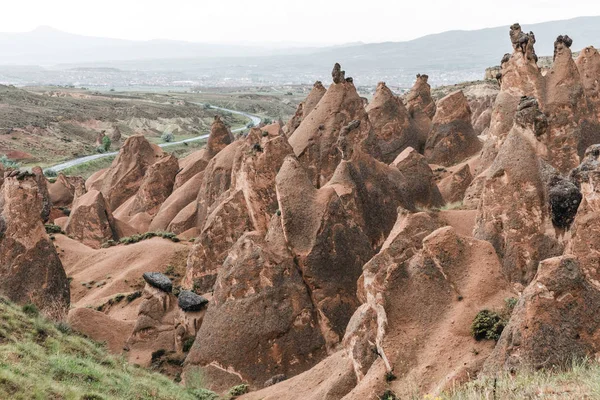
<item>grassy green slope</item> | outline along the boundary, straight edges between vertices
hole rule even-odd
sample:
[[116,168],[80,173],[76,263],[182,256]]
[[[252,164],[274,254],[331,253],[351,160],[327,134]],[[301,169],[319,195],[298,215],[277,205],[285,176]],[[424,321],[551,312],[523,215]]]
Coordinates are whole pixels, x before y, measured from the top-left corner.
[[178,400],[215,398],[207,391],[200,389],[192,390],[177,384],[162,375],[128,364],[124,359],[108,354],[102,345],[71,332],[67,325],[53,323],[36,315],[35,309],[20,308],[0,298],[0,399],[73,399],[81,400],[120,399],[169,399]]

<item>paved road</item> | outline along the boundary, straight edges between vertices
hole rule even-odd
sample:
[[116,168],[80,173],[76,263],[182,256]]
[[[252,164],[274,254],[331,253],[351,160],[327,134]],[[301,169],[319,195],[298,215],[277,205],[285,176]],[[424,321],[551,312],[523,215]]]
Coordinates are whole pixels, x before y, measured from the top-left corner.
[[[46,168],[46,170],[51,170],[58,172],[68,168],[95,160],[111,156],[115,156],[119,152],[110,152],[108,153],[104,153],[91,155],[71,160]],[[229,112],[235,114],[241,115],[251,120],[255,126],[261,124],[261,118],[244,112],[213,106],[210,108]],[[175,142],[165,143],[159,144],[160,147],[168,147],[201,140],[208,138],[209,134],[205,134],[199,136]],[[237,132],[246,129],[245,127],[233,130],[232,132]],[[200,103],[195,103],[193,104],[204,105]]]

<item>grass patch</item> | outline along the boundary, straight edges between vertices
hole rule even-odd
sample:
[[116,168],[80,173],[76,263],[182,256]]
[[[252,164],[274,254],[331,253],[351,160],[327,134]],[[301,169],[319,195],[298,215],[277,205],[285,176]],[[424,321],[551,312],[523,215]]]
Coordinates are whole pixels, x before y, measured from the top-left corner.
[[456,202],[448,203],[441,207],[440,210],[444,211],[451,210],[458,210],[462,209],[463,205],[463,201],[460,201]]
[[61,227],[57,225],[53,224],[45,224],[45,229],[47,234],[53,234],[64,233]]
[[155,232],[147,232],[143,234],[138,234],[127,237],[121,238],[118,242],[126,245],[135,243],[156,237],[159,237],[170,240],[174,242],[180,242],[180,239],[174,233],[170,232],[157,231]]
[[567,370],[540,370],[536,371],[530,370],[522,371],[514,375],[507,372],[501,372],[494,376],[484,376],[444,393],[440,398],[444,400],[469,400],[492,399],[512,400],[531,399],[559,399],[566,400],[595,399],[600,398],[600,363],[589,361],[579,361],[573,363],[571,368]]
[[81,336],[73,334],[67,327],[24,312],[20,307],[0,298],[0,399],[85,399],[128,400],[138,399],[189,400],[201,398],[194,392],[200,388],[193,386],[186,388],[175,383],[162,375],[129,365],[124,358],[108,354],[104,346]]

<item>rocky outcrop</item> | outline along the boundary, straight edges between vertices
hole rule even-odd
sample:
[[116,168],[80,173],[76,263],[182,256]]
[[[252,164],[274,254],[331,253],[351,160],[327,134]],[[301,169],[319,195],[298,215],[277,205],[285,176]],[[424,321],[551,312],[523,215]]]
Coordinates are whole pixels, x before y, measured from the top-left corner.
[[[428,75],[422,74],[418,74],[415,83],[406,97],[406,101],[407,109],[411,118],[413,119],[415,128],[419,131],[420,135],[425,141],[432,128],[432,120],[436,112],[436,105],[431,95],[431,89],[428,83]],[[422,146],[415,149],[421,150]]]
[[90,247],[98,249],[101,245],[109,240],[118,240],[119,238],[112,213],[102,193],[96,190],[92,190],[77,198],[72,209],[67,223],[65,227],[65,232],[72,237]]
[[288,138],[290,137],[298,127],[302,121],[304,119],[312,112],[326,92],[326,90],[321,81],[316,81],[313,86],[306,99],[298,105],[295,115],[293,116],[283,128],[284,132]]
[[110,137],[111,141],[113,145],[117,145],[120,144],[122,137],[122,135],[120,130],[117,125],[113,126],[113,130]]
[[270,218],[278,208],[277,197],[275,187],[275,178],[286,156],[293,154],[293,150],[284,135],[280,135],[278,131],[270,133],[260,129],[252,129],[248,134],[243,143],[237,151],[232,172],[232,190],[242,190],[248,209],[250,219],[255,230],[265,232]]
[[564,253],[576,256],[581,268],[587,276],[596,286],[600,285],[600,272],[598,268],[600,261],[600,203],[598,193],[600,189],[600,145],[593,145],[588,148],[581,164],[571,172],[570,177],[572,181],[580,190],[582,197],[571,231],[571,238]]
[[199,311],[192,311],[186,312],[179,307],[177,298],[171,293],[166,281],[169,279],[164,276],[144,274],[144,278],[147,282],[142,293],[142,301],[139,307],[134,328],[125,345],[125,349],[130,353],[130,357],[136,354],[136,361],[142,365],[149,366],[153,360],[153,354],[160,350],[164,353],[172,352],[181,354],[183,350],[183,344],[186,339],[195,337],[202,324],[205,312],[204,307]]
[[[459,235],[450,227],[439,228],[439,223],[425,213],[399,215],[399,220],[379,254],[366,264],[359,283],[359,295],[363,304],[354,314],[344,336],[343,349],[332,355],[306,373],[247,396],[250,400],[283,398],[298,399],[377,399],[387,388],[399,398],[412,397],[414,384],[423,393],[438,393],[445,388],[464,382],[481,370],[483,363],[494,348],[494,343],[474,341],[469,328],[475,315],[484,308],[497,309],[503,307],[504,299],[512,296],[510,285],[502,275],[500,263],[489,243]],[[293,394],[303,382],[302,397]],[[394,377],[386,382],[385,376]]]
[[76,197],[81,196],[86,193],[85,182],[81,177],[66,176],[60,172],[55,182],[48,185],[48,190],[51,202],[53,207],[70,207]]
[[564,256],[544,260],[540,264],[536,277],[524,291],[512,314],[512,316],[487,364],[488,369],[496,371],[500,368],[512,371],[520,369],[560,367],[569,367],[573,360],[585,359],[598,353],[598,343],[595,339],[600,331],[600,325],[597,316],[600,311],[600,289],[587,280],[576,257]]
[[69,306],[70,298],[69,283],[60,260],[52,242],[46,233],[41,219],[42,207],[36,176],[25,172],[12,177],[5,177],[0,194],[0,261],[0,292],[9,299],[21,304],[33,303],[44,312],[55,317],[64,317]]
[[[398,207],[410,209],[415,209],[415,196],[409,191],[410,183],[408,177],[395,167],[387,165],[378,161],[361,151],[355,151],[350,158],[342,160],[331,179],[325,187],[334,189],[341,201],[346,211],[357,224],[369,239],[372,248],[376,250],[381,246],[393,226]],[[427,201],[428,197],[424,197],[422,201]]]
[[547,137],[545,141],[549,150],[548,155],[548,162],[561,172],[567,173],[579,164],[579,155],[583,156],[585,150],[590,144],[598,143],[600,136],[591,132],[585,132],[593,129],[584,125],[583,121],[587,116],[587,102],[582,81],[577,67],[573,59],[570,47],[572,40],[567,36],[560,35],[554,43],[554,64],[545,77],[546,89],[546,102],[543,107],[545,113],[548,117],[549,127]]
[[171,195],[177,172],[179,168],[177,158],[172,155],[166,154],[148,167],[140,185],[135,195],[128,200],[115,211],[115,216],[120,219],[129,222],[141,232],[147,231],[151,221],[167,198]]
[[403,190],[407,195],[410,200],[404,206],[405,209],[410,209],[412,204],[417,207],[428,208],[438,208],[444,205],[444,201],[435,182],[433,172],[424,156],[418,153],[415,149],[408,147],[398,155],[391,165],[400,171],[404,176],[406,183]]
[[591,107],[591,112],[594,112],[596,116],[596,120],[600,120],[600,53],[592,45],[582,50],[575,62],[577,66],[586,98],[587,98],[588,106]]
[[544,119],[537,107],[535,100],[524,98],[519,107],[520,111],[516,115],[514,127],[505,140],[494,162],[486,172],[478,213],[475,237],[491,242],[502,260],[506,276],[515,282],[529,283],[535,274],[539,261],[560,254],[563,250],[552,236],[546,233],[552,231],[546,190],[546,174],[544,164],[537,155],[545,151],[538,136],[543,133]]
[[406,99],[408,111],[413,117],[420,112],[426,115],[429,119],[433,119],[436,112],[436,105],[431,95],[431,89],[428,83],[428,75],[422,74],[418,74],[415,83],[411,89]]
[[380,149],[380,161],[387,163],[392,162],[406,147],[411,147],[419,151],[423,149],[426,139],[415,126],[406,108],[400,99],[394,95],[384,82],[380,82],[371,103],[366,108],[367,113],[372,125],[378,148]]
[[450,94],[439,101],[437,105],[437,110],[433,120],[433,127],[425,146],[425,156],[430,163],[446,166],[454,165],[478,153],[481,149],[482,145],[477,136],[471,124],[471,111],[467,100],[462,91],[457,91]]
[[206,219],[201,233],[195,240],[193,248],[189,252],[187,259],[186,275],[183,283],[185,287],[194,288],[204,293],[211,291],[216,280],[219,269],[225,260],[233,244],[246,232],[252,230],[252,225],[249,217],[248,207],[243,192],[239,190],[227,197],[216,206]]
[[[350,317],[358,305],[356,294],[356,282],[361,272],[362,266],[372,255],[371,247],[368,239],[346,212],[340,199],[332,187],[324,187],[318,190],[312,185],[306,172],[300,163],[291,156],[286,158],[276,178],[277,193],[284,237],[296,260],[298,267],[309,290],[312,302],[319,314],[319,324],[329,348],[339,343]],[[352,249],[352,251],[340,251],[340,249]]]
[[123,145],[118,155],[109,168],[100,176],[93,180],[90,179],[86,184],[88,190],[94,189],[102,192],[108,203],[110,208],[115,210],[127,200],[136,194],[143,181],[146,171],[150,165],[154,164],[164,154],[159,147],[148,142],[146,138],[142,135],[133,135],[128,138]]
[[307,171],[314,186],[320,187],[326,183],[331,177],[342,157],[336,144],[343,129],[346,128],[345,139],[350,147],[355,147],[364,142],[366,152],[373,155],[377,154],[368,116],[364,108],[363,103],[352,82],[342,79],[343,71],[339,71],[339,66],[334,71],[334,81],[313,111],[302,122],[290,137],[289,142],[298,158]]
[[[325,341],[318,327],[317,311],[311,302],[309,291],[302,278],[292,256],[286,248],[280,228],[272,231],[265,239],[262,232],[245,233],[232,248],[219,273],[213,297],[193,347],[186,361],[188,368],[200,366],[204,376],[208,378],[212,390],[223,391],[239,383],[249,383],[254,387],[261,387],[263,382],[278,374],[293,376],[311,367],[325,355],[324,347]],[[280,218],[275,216],[273,224],[281,226]],[[249,363],[248,360],[261,360],[261,363]]]
[[47,222],[49,218],[52,207],[52,204],[47,184],[47,180],[45,176],[41,167],[37,166],[32,168],[32,172],[35,176],[35,178],[38,188],[38,194],[42,207],[40,216],[43,222]]
[[465,164],[452,173],[448,176],[444,178],[438,183],[438,187],[441,194],[446,203],[462,202],[465,196],[466,191],[473,179],[469,165]]
[[209,153],[213,156],[222,150],[234,141],[233,135],[229,129],[217,114],[214,119],[209,136],[206,147]]
[[[173,190],[171,194],[161,205],[158,211],[152,220],[148,229],[150,231],[163,231],[167,230],[178,234],[182,231],[169,226],[180,212],[187,206],[192,205],[192,207],[196,207],[196,199],[198,195],[198,189],[202,184],[204,173],[200,172],[188,180],[181,186]],[[192,222],[195,224],[195,220]]]
[[476,174],[480,173],[490,166],[511,129],[520,99],[523,95],[535,98],[542,109],[545,102],[545,92],[544,81],[538,66],[534,48],[535,37],[532,33],[528,34],[523,33],[519,24],[514,24],[510,30],[510,37],[513,48],[513,53],[504,56],[501,63],[502,73],[500,91],[493,105],[490,124],[488,132],[489,138],[482,152],[482,163]]
[[225,259],[231,246],[247,231],[266,232],[269,220],[278,208],[275,184],[275,177],[287,155],[294,154],[285,137],[274,132],[270,134],[255,127],[241,143],[236,152],[231,174],[231,188],[223,200],[218,201],[203,225],[201,233],[188,257],[185,284],[206,291],[211,290],[216,278],[218,269]]
[[193,226],[203,227],[206,219],[210,212],[211,208],[219,197],[231,187],[231,173],[237,150],[243,145],[242,141],[235,141],[213,157],[204,171],[203,179],[197,197],[197,214]]

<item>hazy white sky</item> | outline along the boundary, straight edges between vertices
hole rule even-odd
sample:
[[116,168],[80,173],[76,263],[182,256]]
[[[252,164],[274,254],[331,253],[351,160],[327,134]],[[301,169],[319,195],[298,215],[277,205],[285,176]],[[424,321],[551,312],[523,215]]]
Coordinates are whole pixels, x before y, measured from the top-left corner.
[[[46,25],[69,32],[88,35],[142,40],[159,38],[209,42],[288,42],[332,44],[358,41],[373,42],[407,40],[428,34],[454,29],[474,29],[510,24],[514,22],[531,23],[589,15],[600,15],[600,0],[503,0],[498,2],[475,0],[293,0],[94,0],[0,0],[0,9],[3,16],[0,32],[21,32],[31,30],[40,25]],[[494,4],[503,5],[496,9]]]

